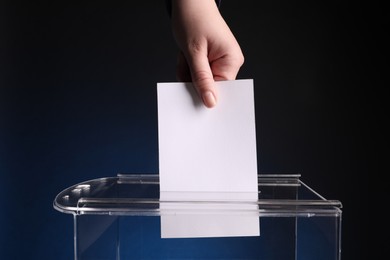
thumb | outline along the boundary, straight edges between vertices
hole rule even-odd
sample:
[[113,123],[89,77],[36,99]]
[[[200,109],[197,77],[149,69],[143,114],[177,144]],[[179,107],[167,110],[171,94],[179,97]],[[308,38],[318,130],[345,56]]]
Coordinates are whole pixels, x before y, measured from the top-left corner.
[[200,53],[195,53],[189,60],[189,67],[191,75],[193,85],[197,91],[206,107],[211,108],[215,106],[217,102],[217,95],[216,91],[215,84],[207,55],[203,55]]

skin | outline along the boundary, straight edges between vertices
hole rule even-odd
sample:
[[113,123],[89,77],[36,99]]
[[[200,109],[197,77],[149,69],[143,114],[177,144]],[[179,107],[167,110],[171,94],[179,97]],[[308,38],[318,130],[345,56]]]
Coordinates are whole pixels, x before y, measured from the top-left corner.
[[217,106],[218,94],[215,87],[215,81],[226,80],[234,80],[244,62],[244,57],[240,47],[236,39],[220,13],[214,0],[172,0],[172,28],[175,39],[180,50],[178,55],[177,70],[177,77],[179,81],[192,82],[206,107],[211,108]]

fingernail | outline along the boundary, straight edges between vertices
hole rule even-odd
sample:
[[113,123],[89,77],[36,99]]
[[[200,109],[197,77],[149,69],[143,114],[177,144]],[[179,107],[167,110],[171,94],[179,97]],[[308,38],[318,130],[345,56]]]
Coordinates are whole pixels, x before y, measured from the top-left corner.
[[215,106],[216,104],[216,100],[213,93],[211,91],[207,91],[202,94],[203,101],[208,108],[211,108]]

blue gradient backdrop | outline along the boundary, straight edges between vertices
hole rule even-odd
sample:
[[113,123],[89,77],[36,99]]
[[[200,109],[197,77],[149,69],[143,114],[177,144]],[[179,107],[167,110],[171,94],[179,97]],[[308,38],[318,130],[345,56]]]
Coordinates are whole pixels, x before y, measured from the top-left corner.
[[[0,253],[0,259],[73,259],[73,217],[55,211],[52,206],[53,199],[61,190],[81,181],[107,176],[113,176],[120,172],[158,173],[157,113],[156,108],[156,82],[175,81],[176,46],[172,36],[164,1],[79,1],[75,5],[62,1],[2,1],[0,5]],[[221,11],[241,44],[246,60],[237,78],[253,78],[255,82],[257,131],[259,172],[301,173],[303,181],[327,198],[340,200],[344,203],[343,230],[343,259],[357,259],[366,253],[365,226],[361,224],[367,216],[358,207],[369,199],[361,196],[356,200],[366,183],[359,178],[369,170],[375,174],[375,164],[370,164],[371,151],[375,150],[369,137],[374,124],[371,92],[363,86],[381,85],[380,77],[370,77],[367,72],[375,71],[372,54],[365,50],[376,45],[377,35],[363,18],[372,13],[370,9],[356,4],[352,7],[346,4],[319,3],[310,1],[222,1]],[[378,14],[375,29],[381,31],[381,18]]]

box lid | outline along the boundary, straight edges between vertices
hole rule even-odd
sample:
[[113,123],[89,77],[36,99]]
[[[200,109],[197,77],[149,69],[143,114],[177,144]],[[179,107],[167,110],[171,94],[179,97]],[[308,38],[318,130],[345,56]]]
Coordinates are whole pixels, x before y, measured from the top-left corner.
[[194,199],[186,193],[179,193],[176,200],[163,200],[159,190],[159,174],[119,174],[114,177],[99,178],[83,182],[69,187],[58,194],[53,203],[54,208],[60,212],[78,215],[87,214],[128,215],[139,216],[160,216],[166,214],[216,214],[220,213],[227,214],[255,214],[261,216],[274,216],[278,217],[295,216],[309,217],[314,216],[340,216],[342,205],[340,201],[326,199],[300,180],[301,174],[258,174],[258,200],[246,200],[240,199],[240,193],[219,194],[218,199]]

